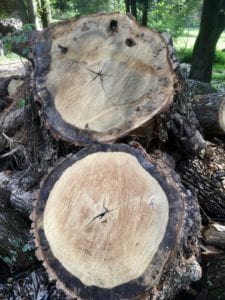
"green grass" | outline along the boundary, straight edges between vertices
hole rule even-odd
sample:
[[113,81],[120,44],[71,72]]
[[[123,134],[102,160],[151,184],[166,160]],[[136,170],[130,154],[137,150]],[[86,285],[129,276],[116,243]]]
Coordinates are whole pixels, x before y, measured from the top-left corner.
[[[225,52],[221,52],[221,50],[217,50],[215,56],[213,67],[212,78],[213,81],[217,81],[217,82],[225,80]],[[192,49],[193,48],[181,48],[177,50],[176,55],[180,62],[189,63],[191,63]]]
[[213,74],[212,79],[215,80],[220,81],[224,81],[225,79],[225,73],[221,74],[223,73],[214,73],[213,71]]
[[192,48],[181,48],[176,50],[176,55],[179,61],[183,63],[191,63],[192,52]]
[[[182,48],[193,48],[196,38],[198,34],[198,29],[185,29],[185,30],[182,36],[181,36],[176,39],[174,39],[174,44],[175,48],[179,49]],[[219,39],[218,43],[217,44],[217,49],[220,50],[225,49],[225,32],[223,32]]]
[[[181,48],[176,50],[176,55],[179,60],[180,61],[186,63],[191,63],[192,52],[192,48]],[[216,50],[214,61],[214,66],[216,70],[221,71],[225,71],[225,52],[219,51],[221,50]]]

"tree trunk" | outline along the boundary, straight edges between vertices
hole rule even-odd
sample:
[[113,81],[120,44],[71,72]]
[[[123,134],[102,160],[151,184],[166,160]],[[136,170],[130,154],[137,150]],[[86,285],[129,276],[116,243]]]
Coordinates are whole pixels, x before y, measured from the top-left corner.
[[134,19],[137,19],[137,13],[136,0],[130,0],[131,11],[132,15],[136,18]]
[[225,94],[213,93],[215,94],[210,94],[198,96],[194,97],[192,106],[202,127],[203,128],[206,135],[224,135],[225,133]]
[[190,74],[190,78],[200,81],[207,82],[211,82],[212,68],[215,52],[216,45],[219,38],[221,34],[225,27],[225,13],[224,15],[225,7],[225,0],[219,1],[208,0],[204,0],[203,8],[200,27],[199,33],[193,50],[191,69]]
[[131,13],[130,6],[130,0],[125,0],[125,6],[127,15],[129,13]]
[[145,0],[143,3],[142,16],[142,20],[141,24],[144,26],[147,26],[148,22],[148,12],[149,0]]
[[39,13],[41,20],[43,28],[47,28],[49,24],[51,21],[51,13],[50,6],[48,0],[39,0],[37,1]]
[[31,21],[32,24],[34,24],[34,29],[37,30],[41,30],[42,28],[41,23],[40,25],[40,20],[38,15],[37,6],[36,0],[29,0],[28,3],[28,8]]
[[19,12],[19,14],[21,18],[23,25],[25,24],[29,24],[30,22],[30,21],[26,5],[25,6],[24,0],[16,0],[16,5]]
[[205,147],[205,141],[200,132],[200,126],[195,114],[188,103],[185,108],[184,104],[183,107],[176,105],[173,106],[167,119],[168,119],[167,125],[168,131],[168,136],[169,134],[168,140],[172,145],[173,148],[175,144],[176,150],[178,149],[182,153],[183,157],[193,157],[199,154]]
[[[35,83],[37,90],[37,99],[40,103],[49,126],[58,137],[80,144],[89,144],[98,141],[106,142],[115,140],[140,126],[145,124],[157,114],[167,109],[172,103],[175,90],[174,85],[176,81],[173,63],[170,58],[172,54],[167,42],[157,33],[146,28],[139,27],[132,19],[123,15],[113,14],[109,15],[101,15],[89,17],[84,17],[77,21],[71,20],[53,26],[41,36],[35,50]],[[45,82],[46,88],[42,87]]]
[[[175,173],[162,161],[154,166],[149,162],[148,156],[139,150],[122,144],[114,144],[89,147],[66,159],[53,170],[44,182],[33,213],[35,238],[38,258],[44,261],[51,278],[58,280],[58,286],[63,288],[70,296],[92,299],[109,299],[132,298],[146,294],[163,298],[174,293],[177,288],[188,282],[198,280],[201,275],[201,271],[195,256],[198,250],[195,240],[199,233],[200,219],[194,197],[186,192]],[[188,224],[188,218],[192,218],[194,226]]]

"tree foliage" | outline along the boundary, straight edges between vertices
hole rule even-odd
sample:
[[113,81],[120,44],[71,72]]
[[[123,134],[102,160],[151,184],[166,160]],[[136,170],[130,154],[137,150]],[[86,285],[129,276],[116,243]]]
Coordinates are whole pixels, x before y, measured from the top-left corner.
[[56,18],[71,17],[90,14],[104,11],[105,12],[117,11],[124,13],[132,13],[138,21],[143,25],[152,27],[162,31],[167,31],[175,37],[182,33],[182,31],[188,24],[193,13],[200,11],[201,4],[202,0],[129,0],[92,0],[88,1],[80,0],[52,0],[52,5]]
[[201,5],[201,1],[191,0],[178,0],[174,1],[162,0],[154,1],[150,8],[148,25],[161,31],[166,31],[170,33],[174,37],[181,35],[185,27],[187,27],[190,20],[190,16],[195,12],[200,10]]
[[60,17],[60,13],[62,18],[62,12],[64,15],[64,17],[72,17],[76,16],[85,15],[96,13],[101,11],[108,12],[113,8],[114,4],[118,6],[119,1],[101,0],[91,0],[87,1],[79,0],[53,0],[52,3],[53,7],[55,10],[56,17]]
[[16,17],[20,18],[24,25],[25,24],[33,24],[36,29],[37,29],[37,23],[38,23],[36,19],[39,18],[40,20],[39,24],[40,23],[42,23],[42,27],[47,27],[49,23],[50,19],[50,4],[49,0],[7,0],[9,1],[0,0],[0,18],[15,17]]
[[167,31],[175,37],[182,33],[182,31],[188,24],[194,12],[199,11],[201,6],[201,0],[122,0],[45,0],[7,0],[9,1],[0,0],[0,3],[4,1],[4,5],[0,5],[0,16],[4,16],[16,14],[20,16],[24,24],[27,23],[34,23],[34,14],[32,14],[32,7],[37,8],[37,13],[41,20],[44,28],[49,24],[49,3],[51,6],[52,13],[55,19],[62,19],[101,12],[118,12],[125,13],[125,12],[133,14],[142,25],[149,26],[157,29],[161,31]]

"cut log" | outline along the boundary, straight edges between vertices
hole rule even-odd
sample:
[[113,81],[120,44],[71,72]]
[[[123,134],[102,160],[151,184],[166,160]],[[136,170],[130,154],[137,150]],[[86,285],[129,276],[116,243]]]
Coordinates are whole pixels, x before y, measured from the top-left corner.
[[196,156],[199,152],[205,148],[206,143],[199,130],[200,126],[195,114],[191,108],[187,106],[187,111],[182,111],[179,107],[174,105],[170,111],[169,120],[167,127],[168,127],[169,139],[168,137],[169,142],[176,146],[176,150],[179,149],[182,154],[182,156],[187,157],[191,157]]
[[225,133],[225,94],[223,93],[215,93],[211,94],[201,95],[194,97],[193,102],[193,108],[202,127],[203,128],[206,135],[224,135]]
[[199,233],[200,221],[196,198],[182,187],[177,176],[165,164],[154,166],[149,162],[149,158],[139,150],[122,144],[93,146],[65,159],[50,172],[43,183],[32,217],[34,221],[34,232],[37,249],[37,257],[42,260],[49,273],[51,279],[56,279],[59,287],[72,296],[88,299],[110,299],[133,298],[144,294],[163,299],[172,295],[182,286],[199,279],[201,275],[201,269],[196,260],[195,256],[198,252],[197,242]]
[[197,192],[198,196],[199,203],[201,207],[203,216],[208,222],[208,217],[216,221],[225,220],[225,154],[224,147],[211,143],[207,142],[206,150],[198,157],[184,161],[179,162],[176,170],[178,171],[182,178],[186,186],[192,190],[194,189]]
[[167,109],[172,104],[175,87],[176,77],[174,69],[173,55],[165,40],[159,33],[137,25],[134,20],[125,15],[116,14],[104,15],[99,15],[83,17],[78,20],[71,20],[57,24],[46,30],[41,36],[35,48],[35,78],[36,98],[42,105],[43,114],[47,120],[49,126],[57,137],[80,144],[89,144],[96,140],[104,142],[113,141],[147,122],[157,114]]

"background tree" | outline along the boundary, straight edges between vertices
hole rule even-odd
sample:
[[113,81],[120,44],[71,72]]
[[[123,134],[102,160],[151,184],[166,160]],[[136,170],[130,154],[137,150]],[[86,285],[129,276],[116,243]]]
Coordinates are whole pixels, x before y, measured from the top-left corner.
[[16,4],[14,0],[9,1],[1,0],[0,1],[0,18],[4,18],[10,15],[14,16],[16,15],[15,12],[15,6]]
[[191,70],[190,74],[190,78],[205,82],[209,82],[211,81],[213,61],[217,42],[221,34],[225,28],[225,0],[220,0],[216,1],[210,0],[204,0],[201,21],[199,33],[194,46],[192,60]]
[[23,24],[33,24],[35,28],[36,29],[40,29],[43,27],[47,27],[51,21],[51,17],[50,2],[47,0],[9,0],[6,4],[4,0],[0,0],[0,5],[3,1],[5,3],[1,5],[0,6],[0,17],[4,18],[11,17],[16,17],[20,18]]
[[[51,21],[51,13],[50,4],[48,0],[36,0],[37,3],[36,3],[38,10],[38,14],[41,20],[41,21],[43,28],[47,28]],[[30,1],[35,3],[35,0],[30,0]]]
[[62,18],[62,14],[63,12],[66,18],[71,17],[83,15],[93,14],[102,11],[109,12],[114,10],[114,5],[118,8],[120,9],[120,3],[118,3],[122,1],[96,0],[84,1],[82,0],[54,0],[52,3],[53,8],[55,9],[56,17],[61,19]]
[[164,31],[168,32],[175,38],[181,35],[187,26],[191,19],[193,14],[194,13],[199,10],[201,5],[201,1],[189,0],[176,0],[178,1],[170,0],[156,0],[158,1],[153,1],[149,7],[149,11],[148,26],[152,27],[160,31]]
[[148,12],[149,4],[153,1],[151,0],[152,1],[146,0],[141,1],[143,2],[142,15],[142,22],[141,20],[142,25],[147,26],[148,18]]
[[125,0],[126,9],[126,13],[131,13],[137,20],[137,1],[135,0]]

